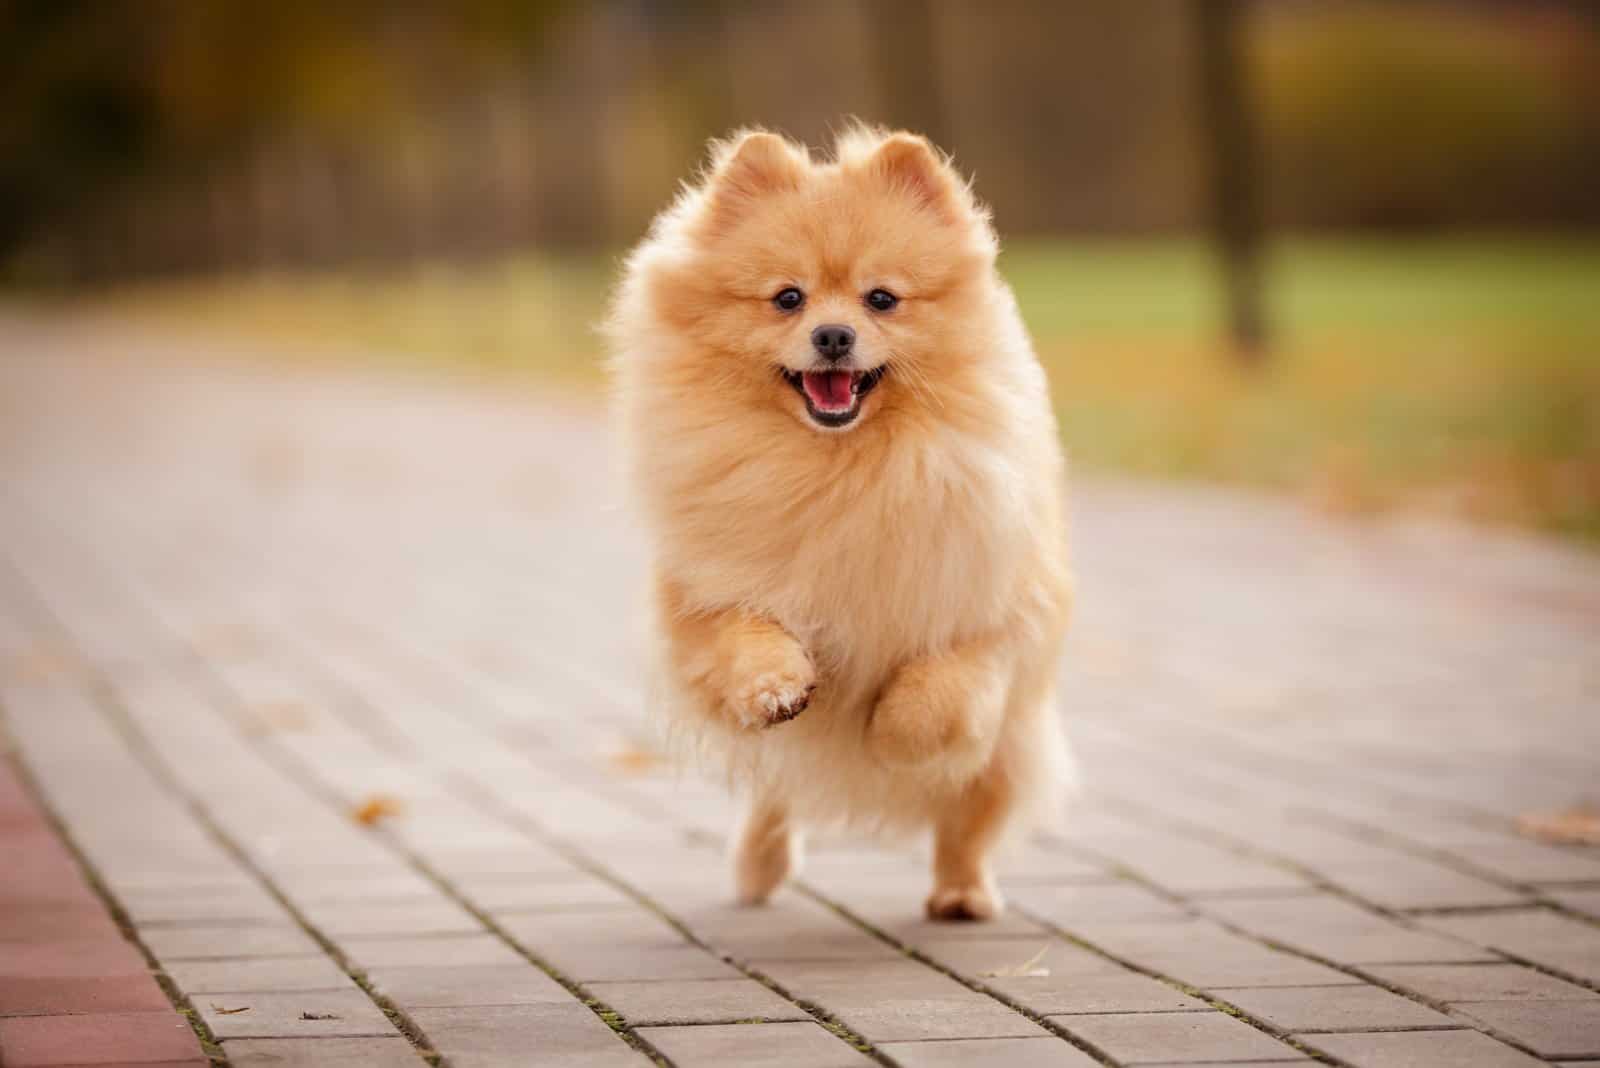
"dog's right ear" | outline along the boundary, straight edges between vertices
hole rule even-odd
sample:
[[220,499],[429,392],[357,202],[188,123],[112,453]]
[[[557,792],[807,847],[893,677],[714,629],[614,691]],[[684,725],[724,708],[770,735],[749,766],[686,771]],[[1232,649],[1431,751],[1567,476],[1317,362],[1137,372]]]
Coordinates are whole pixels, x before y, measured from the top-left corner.
[[724,230],[734,223],[752,203],[768,195],[798,188],[810,163],[806,151],[781,136],[765,131],[753,131],[737,135],[719,143],[715,148],[706,187],[707,202],[706,221],[712,230]]

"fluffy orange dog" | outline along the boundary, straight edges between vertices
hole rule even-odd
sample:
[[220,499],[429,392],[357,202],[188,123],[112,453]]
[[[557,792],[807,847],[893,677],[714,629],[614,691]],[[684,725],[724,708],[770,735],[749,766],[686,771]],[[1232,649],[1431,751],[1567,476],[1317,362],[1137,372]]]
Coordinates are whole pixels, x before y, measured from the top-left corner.
[[1009,290],[995,272],[996,238],[965,183],[921,137],[856,128],[838,139],[833,160],[813,161],[804,148],[764,131],[717,143],[707,177],[662,214],[628,262],[610,325],[627,456],[654,542],[663,694],[672,722],[728,766],[752,800],[735,852],[737,894],[744,902],[763,902],[797,864],[800,823],[843,822],[892,830],[931,825],[935,836],[934,886],[926,911],[939,919],[986,919],[1003,908],[989,862],[1003,831],[1026,813],[1052,808],[1067,764],[1052,692],[1070,596],[1062,495],[1064,470],[1046,384]]

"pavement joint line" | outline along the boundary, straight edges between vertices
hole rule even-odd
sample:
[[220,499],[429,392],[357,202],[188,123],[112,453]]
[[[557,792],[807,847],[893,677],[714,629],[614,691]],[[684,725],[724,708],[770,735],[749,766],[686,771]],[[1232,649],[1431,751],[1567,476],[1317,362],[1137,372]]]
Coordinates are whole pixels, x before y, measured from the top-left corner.
[[[889,1063],[871,1044],[825,1011],[791,995],[770,977],[721,956],[645,895],[554,835],[513,810],[492,813],[513,828],[551,848],[583,870],[611,884],[670,923],[691,942],[727,963],[817,1019],[831,1033],[882,1063]],[[631,1046],[659,1065],[669,1066],[671,1062],[628,1023],[625,1017],[524,945],[438,873],[420,856],[382,831],[378,836],[513,950],[561,984]],[[499,809],[498,798],[452,770],[441,780],[481,810]],[[315,781],[302,785],[315,795],[332,798],[327,788]],[[370,702],[353,688],[343,688],[353,701],[370,706]],[[541,771],[550,770],[518,747],[519,755]],[[468,721],[467,726],[495,738],[495,733],[476,721]],[[435,662],[435,667],[455,678],[448,665]],[[315,772],[306,771],[311,780],[319,779]],[[297,780],[302,776],[285,771]]]
[[[129,916],[58,813],[4,724],[10,710],[0,701],[0,759],[8,759],[60,840],[71,854],[81,873],[109,913],[122,936],[137,949],[164,995],[194,1032],[204,1053],[216,1068],[228,1068],[229,1060],[205,1020],[148,948]],[[34,630],[43,632],[81,657],[81,652],[60,620],[13,561],[0,554],[0,576],[14,603],[21,601],[28,607]],[[91,703],[98,706],[91,692]],[[168,784],[157,775],[163,786]]]
[[[1303,774],[1308,772],[1325,782],[1331,769],[1327,764],[1308,760],[1301,749],[1264,748],[1255,733],[1169,716],[1145,716],[1144,730],[1155,724],[1167,731],[1185,731],[1206,737],[1211,743],[1205,746],[1207,755],[1216,757],[1253,774],[1303,784]],[[1394,785],[1386,779],[1369,777],[1362,781],[1366,788],[1383,792],[1386,800],[1434,815],[1447,814],[1466,826],[1512,834],[1514,830],[1499,813],[1452,799],[1414,793]],[[1261,759],[1249,759],[1253,750]]]
[[[1368,842],[1375,838],[1400,855],[1432,861],[1457,872],[1503,888],[1534,896],[1541,894],[1539,884],[1521,882],[1489,869],[1480,868],[1458,854],[1443,850],[1409,836],[1396,833],[1388,828],[1316,808],[1297,800],[1285,810],[1305,817],[1311,822],[1355,841]],[[1122,797],[1108,796],[1104,799],[1128,807],[1137,807],[1147,815],[1175,819],[1178,826],[1208,832],[1214,841],[1221,845],[1225,837],[1230,849],[1309,877],[1331,888],[1336,885],[1326,877],[1292,861],[1278,856],[1248,842],[1231,836],[1217,836],[1212,825],[1188,820]],[[1176,768],[1172,760],[1163,760],[1165,765],[1192,780],[1206,781],[1184,768]],[[1515,838],[1514,829],[1502,821],[1495,828]],[[1514,903],[1503,907],[1511,908],[1520,907]],[[1423,911],[1407,909],[1403,912]]]
[[[1411,930],[1418,930],[1410,920],[1421,911],[1389,909],[1326,879],[1319,873],[1279,858],[1279,866],[1305,876],[1314,886],[1367,912]],[[1600,994],[1600,982],[1516,954],[1501,947],[1480,947],[1514,962]],[[1176,904],[1200,913],[1238,933],[1263,941],[1261,937],[1214,916],[1206,907],[1206,901],[1196,901],[1170,891],[1132,869],[1123,868],[1127,875]],[[1229,852],[1254,859],[1269,859],[1238,840],[1205,824],[1180,820],[1179,826],[1203,837]],[[1526,904],[1513,903],[1503,906],[1464,907],[1450,914],[1494,913],[1541,910],[1566,915],[1571,911],[1534,900]],[[1108,800],[1120,805],[1131,815],[1151,826],[1164,826],[1164,814],[1152,814],[1149,808],[1121,797],[1107,796]],[[1074,842],[1070,848],[1088,853],[1108,862],[1116,863],[1116,859],[1089,846]],[[1579,916],[1587,924],[1600,927],[1600,919]],[[1477,944],[1447,934],[1440,935],[1470,946]],[[1300,953],[1275,944],[1275,948]],[[1059,848],[1055,839],[1046,839]]]
[[[1344,964],[1257,933],[1204,910],[1203,905],[1197,913],[1209,922],[1261,946],[1335,970],[1439,1012],[1457,1021],[1464,1019],[1448,1005],[1363,970],[1358,966]],[[1052,921],[1024,908],[1018,910],[1056,933],[1105,957],[1161,980],[1205,1001],[1222,1005],[1214,996],[1153,971],[1135,965],[1067,931]],[[1503,1043],[1531,1056],[1538,1056],[1530,1047],[1475,1020],[1467,1020],[1460,1025],[1463,1029],[1478,1030]],[[1135,872],[1129,872],[1129,878],[1173,903],[1192,908],[1193,903]],[[1536,968],[1554,977],[1571,981],[1571,977],[1550,969]],[[1382,1030],[1449,1030],[1441,1027],[1389,1028]],[[1532,963],[1520,960],[1499,950],[1490,950],[1526,966],[1533,967]],[[1251,1018],[1240,1009],[1231,1013],[1252,1022]],[[1282,1037],[1266,1025],[1256,1025],[1277,1037]],[[1092,855],[1097,852],[1089,847],[1077,846]],[[1372,906],[1356,901],[1370,910]],[[1393,919],[1379,912],[1382,918]]]
[[222,1046],[188,996],[184,994],[143,941],[127,913],[82,849],[54,807],[18,748],[13,745],[4,726],[7,710],[0,702],[0,759],[10,764],[77,865],[82,876],[106,909],[123,938],[136,948],[154,980],[175,1011],[193,1030],[204,1054],[215,1068],[229,1068],[230,1062]]
[[[391,833],[381,830],[367,832],[375,841],[379,841],[458,904],[513,951],[562,986],[624,1042],[662,1068],[671,1068],[670,1062],[645,1039],[634,1032],[621,1014],[515,940],[499,925],[469,901],[410,848],[400,843]],[[243,730],[237,717],[224,713],[224,717],[246,748],[259,754],[290,782],[296,784],[310,796],[339,812],[342,808],[342,799],[322,781],[321,776],[297,757],[263,737],[253,737]],[[448,1064],[447,1060],[432,1050],[424,1034],[392,1000],[378,993],[359,969],[346,968],[350,975],[425,1054],[432,1064]],[[208,668],[204,669],[219,702],[238,706],[238,696],[228,683]],[[344,967],[349,961],[308,925],[308,933],[326,944]]]
[[1068,942],[1210,1005],[1213,1009],[1235,1018],[1318,1062],[1343,1068],[1351,1068],[1345,1062],[1295,1038],[1292,1034],[1279,1030],[1235,1005],[1181,980],[1117,955],[1082,937],[1074,934],[1050,920],[1021,906],[1017,906],[1019,912],[1033,920],[1058,937]]
[[966,988],[997,1002],[1057,1036],[1102,1064],[1115,1067],[1118,1062],[1105,1051],[1061,1025],[931,958],[913,947],[901,942],[820,892],[801,878],[792,882],[796,889],[877,939],[893,947],[905,955],[959,983]]
[[769,975],[722,953],[702,939],[671,912],[626,880],[612,872],[590,855],[521,813],[505,807],[497,796],[469,780],[460,779],[457,789],[482,810],[493,814],[507,824],[553,850],[581,869],[611,885],[660,918],[690,942],[812,1016],[823,1028],[878,1063],[892,1066],[893,1062],[872,1043],[849,1027],[823,1007],[796,996]]
[[[113,685],[95,667],[88,666],[89,679],[82,684],[93,707],[99,709],[108,725],[122,738],[130,753],[175,800],[191,815],[205,832],[286,911],[291,919],[350,977],[429,1065],[440,1066],[441,1060],[417,1025],[389,999],[376,991],[361,970],[354,967],[337,946],[312,924],[264,871],[231,839],[200,802],[172,773],[169,767],[122,704]],[[13,570],[17,582],[32,598],[36,612],[53,623],[52,629],[68,648],[74,648],[83,664],[89,665],[69,633],[23,577]],[[190,1005],[191,1023],[199,1032],[198,1015]],[[232,717],[226,717],[236,727]]]

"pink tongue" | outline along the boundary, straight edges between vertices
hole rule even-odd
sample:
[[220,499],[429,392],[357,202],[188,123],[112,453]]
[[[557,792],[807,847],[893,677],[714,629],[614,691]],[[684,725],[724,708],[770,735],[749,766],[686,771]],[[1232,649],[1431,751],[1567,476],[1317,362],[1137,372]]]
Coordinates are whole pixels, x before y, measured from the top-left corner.
[[829,371],[813,372],[809,371],[802,374],[804,389],[815,407],[827,410],[847,409],[853,405],[853,396],[851,391],[852,373],[847,371]]

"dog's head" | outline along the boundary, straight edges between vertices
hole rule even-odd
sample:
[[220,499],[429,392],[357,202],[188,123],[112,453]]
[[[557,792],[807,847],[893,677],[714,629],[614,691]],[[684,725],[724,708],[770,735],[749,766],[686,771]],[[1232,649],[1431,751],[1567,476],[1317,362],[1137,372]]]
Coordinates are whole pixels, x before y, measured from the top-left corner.
[[706,177],[663,216],[631,264],[628,283],[647,309],[652,331],[670,334],[671,377],[684,404],[712,396],[746,405],[783,408],[809,431],[840,433],[900,410],[934,411],[958,402],[948,397],[966,375],[981,372],[992,318],[980,312],[994,297],[996,244],[986,216],[948,161],[919,136],[856,128],[839,137],[832,160],[813,161],[806,149],[770,132],[748,132],[716,144]]

